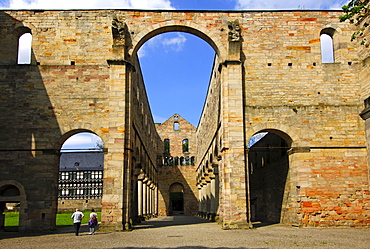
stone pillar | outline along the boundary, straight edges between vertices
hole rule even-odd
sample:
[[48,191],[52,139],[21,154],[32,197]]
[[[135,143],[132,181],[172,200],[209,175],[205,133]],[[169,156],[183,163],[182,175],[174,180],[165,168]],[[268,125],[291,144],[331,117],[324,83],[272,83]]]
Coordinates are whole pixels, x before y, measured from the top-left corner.
[[148,186],[149,188],[149,196],[148,194],[149,202],[149,215],[151,216],[153,212],[153,192],[152,183]]
[[212,174],[210,178],[211,180],[211,208],[212,220],[215,220],[218,212],[219,196],[219,192],[218,173],[218,166],[217,164],[213,164],[212,167]]
[[138,215],[140,219],[143,217],[143,181],[139,179],[138,182]]
[[206,185],[204,182],[202,185],[201,193],[202,197],[201,210],[203,214],[203,215],[205,218],[207,213],[206,204]]
[[5,202],[0,202],[0,232],[3,232],[4,231],[5,219],[5,214],[3,213],[5,210]]
[[157,185],[154,185],[154,199],[153,197],[154,201],[154,213],[157,217],[158,213],[158,189]]
[[104,162],[104,181],[102,201],[102,217],[100,229],[104,230],[115,230],[119,231],[124,230],[123,222],[124,216],[123,212],[124,194],[124,181],[125,177],[124,170],[124,161],[125,157],[124,148],[124,135],[123,131],[125,126],[126,102],[122,100],[122,96],[126,96],[126,65],[124,61],[117,60],[107,61],[110,69],[109,104],[111,110],[109,113],[110,126],[106,132],[109,133],[109,142],[105,145],[108,149]]
[[143,181],[143,202],[142,213],[143,217],[145,217],[147,213],[147,182],[145,181]]
[[223,101],[221,106],[222,120],[222,145],[221,149],[223,162],[220,166],[220,177],[222,181],[221,185],[223,197],[221,201],[222,211],[222,225],[223,229],[239,229],[252,227],[249,217],[249,211],[247,210],[248,194],[246,186],[245,144],[244,133],[244,112],[243,93],[244,89],[243,84],[243,66],[240,54],[241,50],[240,29],[238,21],[228,22],[229,30],[229,41],[228,58],[224,61],[221,76],[222,85],[221,92]]
[[210,206],[211,220],[215,220],[214,219],[216,212],[216,207],[215,209],[217,202],[216,204],[215,191],[216,186],[215,183],[215,177],[213,177],[211,178],[210,187]]
[[211,213],[211,187],[210,183],[211,181],[209,177],[207,177],[206,186],[205,185],[206,203],[206,207],[207,217],[209,220]]

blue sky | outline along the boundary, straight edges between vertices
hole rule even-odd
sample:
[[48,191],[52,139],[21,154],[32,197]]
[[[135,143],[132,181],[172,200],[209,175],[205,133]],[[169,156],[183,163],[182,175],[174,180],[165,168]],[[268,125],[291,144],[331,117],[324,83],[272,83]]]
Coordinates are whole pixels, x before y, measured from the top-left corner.
[[[199,38],[185,33],[167,33],[155,37],[145,43],[139,52],[140,61],[151,108],[155,122],[163,122],[175,113],[179,114],[195,126],[197,126],[205,98],[208,85],[214,57],[214,51],[208,44]],[[348,0],[272,0],[154,0],[39,0],[0,0],[0,8],[21,9],[120,9],[166,9],[189,10],[214,10],[283,9],[340,9]]]

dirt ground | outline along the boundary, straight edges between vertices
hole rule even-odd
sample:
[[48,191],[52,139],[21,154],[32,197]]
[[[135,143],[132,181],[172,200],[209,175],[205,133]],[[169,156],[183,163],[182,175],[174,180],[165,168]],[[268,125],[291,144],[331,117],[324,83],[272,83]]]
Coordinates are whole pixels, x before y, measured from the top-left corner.
[[210,222],[197,217],[187,216],[171,216],[167,217],[159,217],[142,223],[129,232],[98,232],[94,235],[89,235],[87,225],[83,225],[79,236],[74,236],[72,224],[70,227],[58,228],[55,232],[48,234],[23,234],[16,232],[0,232],[0,248],[13,249],[20,248],[24,249],[31,248],[46,249],[69,248],[123,248],[127,249],[146,248],[160,248],[177,249],[184,248],[188,249],[195,248],[205,249],[212,248],[224,249],[235,248],[353,248],[370,248],[370,228],[300,228],[277,225],[257,225],[257,228],[245,230],[222,230],[219,224]]

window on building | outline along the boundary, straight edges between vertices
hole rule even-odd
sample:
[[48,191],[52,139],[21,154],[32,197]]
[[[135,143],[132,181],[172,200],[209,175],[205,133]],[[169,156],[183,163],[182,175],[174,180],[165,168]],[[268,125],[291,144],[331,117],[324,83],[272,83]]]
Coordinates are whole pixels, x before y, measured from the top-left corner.
[[189,152],[189,143],[188,139],[184,139],[182,142],[182,147],[183,153],[185,153]]
[[83,171],[79,172],[59,172],[59,179],[60,179],[58,187],[58,199],[62,200],[65,199],[98,199],[102,197],[102,190],[103,184],[102,186],[103,171]]
[[195,165],[195,157],[193,155],[190,160],[191,161],[191,165]]
[[31,47],[32,41],[32,34],[30,33],[24,33],[19,37],[18,44],[18,64],[31,64],[31,55],[32,45]]
[[168,161],[168,165],[173,166],[173,157],[169,157]]
[[169,154],[170,152],[170,139],[165,139],[164,142],[164,153]]
[[174,130],[179,130],[179,123],[178,122],[174,122]]
[[335,30],[331,28],[325,28],[327,29],[323,29],[320,34],[320,39],[321,51],[322,63],[334,63],[334,50],[333,37]]

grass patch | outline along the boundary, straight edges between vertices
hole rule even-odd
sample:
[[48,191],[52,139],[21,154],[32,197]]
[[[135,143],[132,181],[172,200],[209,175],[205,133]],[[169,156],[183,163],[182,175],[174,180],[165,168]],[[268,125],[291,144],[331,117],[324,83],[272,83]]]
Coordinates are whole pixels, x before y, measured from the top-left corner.
[[19,212],[4,212],[5,216],[5,222],[4,226],[6,227],[13,226],[11,227],[15,226],[19,226]]
[[[19,226],[19,212],[4,212],[5,216],[5,227],[15,227]],[[72,213],[61,213],[56,215],[56,225],[58,226],[62,226],[73,225],[73,219],[71,219],[71,217]],[[87,223],[88,223],[89,217],[90,212],[86,212],[84,213],[85,217],[82,220],[82,224]],[[101,212],[96,212],[98,215],[98,217],[101,217]]]

